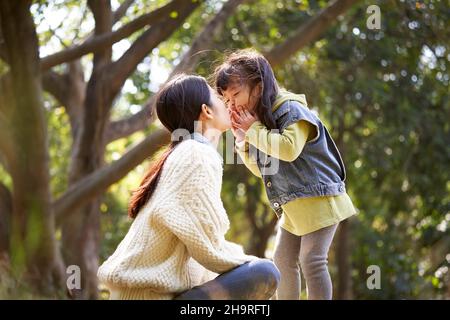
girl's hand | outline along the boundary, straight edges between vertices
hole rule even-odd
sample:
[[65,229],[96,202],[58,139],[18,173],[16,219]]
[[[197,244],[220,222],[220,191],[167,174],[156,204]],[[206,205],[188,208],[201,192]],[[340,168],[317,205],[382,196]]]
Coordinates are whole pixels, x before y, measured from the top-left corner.
[[245,136],[245,132],[236,125],[236,116],[235,111],[234,113],[232,109],[228,109],[230,116],[230,117],[232,124],[231,130],[237,142],[240,142],[244,140]]
[[254,122],[258,120],[257,116],[244,109],[231,108],[231,114],[232,126],[242,130],[245,133],[251,126]]
[[232,126],[231,130],[236,140],[236,142],[240,142],[244,140],[245,138],[245,133],[242,129]]

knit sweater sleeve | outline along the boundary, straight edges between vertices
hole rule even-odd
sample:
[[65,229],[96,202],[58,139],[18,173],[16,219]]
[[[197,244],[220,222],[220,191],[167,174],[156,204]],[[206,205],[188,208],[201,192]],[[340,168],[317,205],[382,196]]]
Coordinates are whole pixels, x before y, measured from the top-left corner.
[[[256,258],[245,254],[240,246],[225,240],[225,235],[230,225],[220,196],[222,177],[222,166],[213,149],[209,147],[200,146],[193,143],[190,149],[186,149],[185,159],[190,159],[184,163],[179,163],[180,181],[184,181],[176,192],[182,196],[177,205],[170,213],[161,215],[161,222],[183,242],[191,256],[204,267],[216,273],[222,273]],[[190,175],[185,178],[182,173]]]

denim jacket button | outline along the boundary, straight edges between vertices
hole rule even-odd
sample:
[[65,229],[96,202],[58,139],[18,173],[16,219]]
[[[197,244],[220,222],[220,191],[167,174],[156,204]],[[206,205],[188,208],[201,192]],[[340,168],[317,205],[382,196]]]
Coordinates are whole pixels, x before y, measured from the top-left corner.
[[279,207],[279,203],[278,202],[274,202],[273,204],[275,208],[278,208]]
[[342,186],[340,186],[339,189],[340,192],[344,192],[344,187]]

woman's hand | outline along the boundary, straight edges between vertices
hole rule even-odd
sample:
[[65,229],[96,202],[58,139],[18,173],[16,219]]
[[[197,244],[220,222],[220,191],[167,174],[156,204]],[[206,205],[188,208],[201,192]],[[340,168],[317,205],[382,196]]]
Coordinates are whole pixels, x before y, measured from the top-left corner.
[[237,129],[241,129],[244,133],[248,130],[255,121],[259,121],[256,115],[244,109],[232,108],[230,110],[231,114],[230,115],[232,123],[232,127]]

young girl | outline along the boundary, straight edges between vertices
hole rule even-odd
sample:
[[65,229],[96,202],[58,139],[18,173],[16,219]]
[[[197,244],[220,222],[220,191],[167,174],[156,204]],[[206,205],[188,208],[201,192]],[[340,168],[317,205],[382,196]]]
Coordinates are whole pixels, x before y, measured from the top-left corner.
[[275,291],[279,280],[279,272],[271,261],[246,255],[240,246],[225,240],[224,236],[229,227],[229,221],[220,197],[222,174],[222,158],[216,150],[220,135],[231,127],[228,110],[203,77],[180,75],[168,83],[159,93],[156,108],[159,119],[172,134],[172,141],[167,151],[151,167],[130,202],[129,216],[134,219],[129,231],[112,256],[107,259],[99,269],[98,278],[109,290],[111,299],[269,299]]
[[274,256],[274,261],[281,273],[281,280],[277,293],[277,299],[299,299],[301,286],[300,268],[306,281],[308,299],[332,299],[332,285],[327,265],[329,248],[339,222],[355,214],[356,211],[346,191],[344,182],[346,177],[344,165],[338,150],[327,129],[319,118],[307,108],[305,96],[293,94],[279,89],[272,70],[267,60],[260,54],[255,51],[246,49],[232,53],[215,71],[215,83],[217,90],[223,97],[230,110],[232,122],[232,131],[236,138],[236,149],[245,164],[251,172],[263,179],[270,205],[281,219]]

